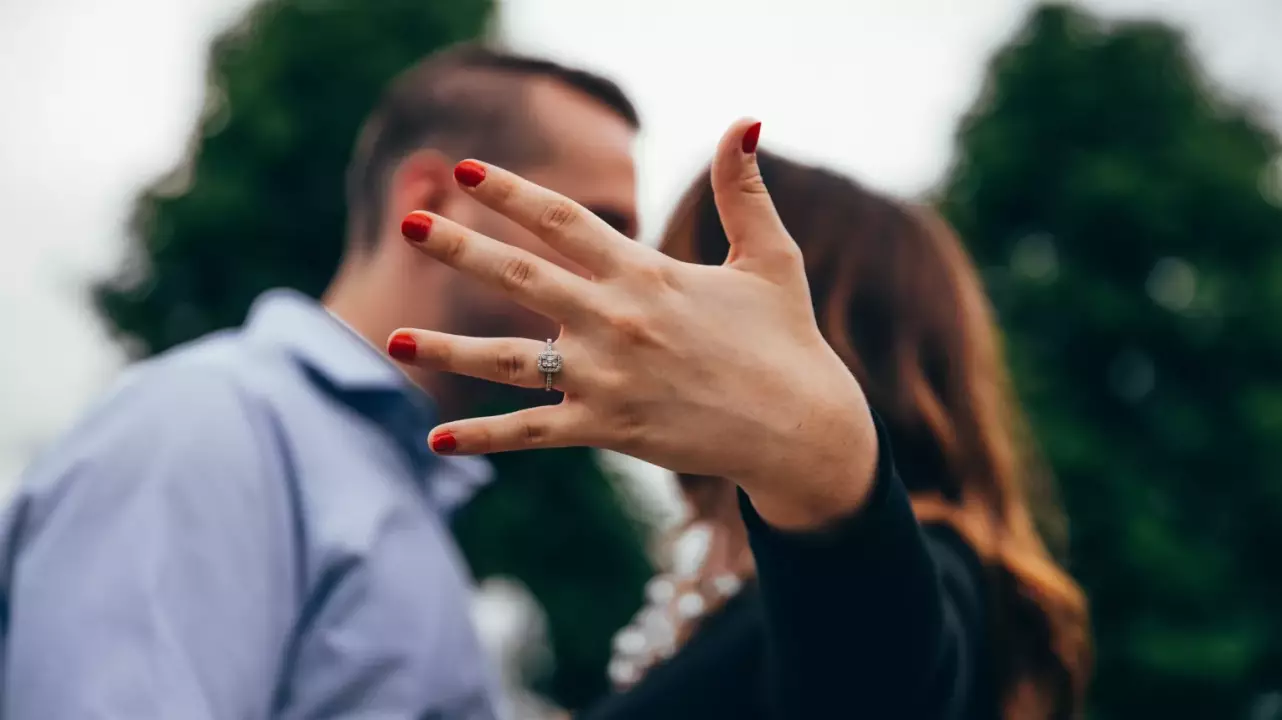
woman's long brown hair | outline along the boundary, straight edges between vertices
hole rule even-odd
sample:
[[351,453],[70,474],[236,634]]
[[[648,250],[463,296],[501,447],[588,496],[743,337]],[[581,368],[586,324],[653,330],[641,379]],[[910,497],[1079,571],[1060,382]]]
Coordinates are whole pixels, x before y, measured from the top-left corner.
[[[798,164],[762,151],[757,160],[783,222],[802,249],[817,319],[823,335],[853,372],[888,431],[900,474],[911,493],[920,522],[949,525],[972,546],[990,572],[988,603],[998,689],[1008,720],[1070,717],[1081,709],[1091,658],[1086,601],[1078,585],[1052,558],[1034,520],[1034,499],[1043,530],[1059,531],[1049,493],[1030,491],[1050,481],[1034,458],[1025,424],[1012,395],[992,312],[971,259],[947,224],[933,213],[884,198],[835,173]],[[706,172],[686,191],[665,233],[661,250],[688,263],[721,264],[729,252]],[[682,479],[697,519],[734,499],[697,478]]]

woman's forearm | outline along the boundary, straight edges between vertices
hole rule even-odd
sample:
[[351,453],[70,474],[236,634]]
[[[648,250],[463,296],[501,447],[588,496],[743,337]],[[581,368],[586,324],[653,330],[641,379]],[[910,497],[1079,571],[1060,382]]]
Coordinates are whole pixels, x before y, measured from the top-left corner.
[[740,501],[757,565],[766,618],[767,675],[778,718],[858,717],[909,719],[954,717],[953,710],[965,703],[976,663],[975,650],[982,635],[982,614],[977,616],[978,598],[955,598],[954,591],[978,588],[978,582],[944,583],[930,541],[916,521],[904,486],[896,476],[884,442],[872,490],[861,508],[822,532],[794,533],[778,530],[763,520],[745,496]]

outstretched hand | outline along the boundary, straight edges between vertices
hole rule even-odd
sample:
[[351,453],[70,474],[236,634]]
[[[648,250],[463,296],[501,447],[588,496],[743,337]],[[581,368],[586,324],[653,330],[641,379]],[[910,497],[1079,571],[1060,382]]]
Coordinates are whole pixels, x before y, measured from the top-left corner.
[[[785,528],[813,528],[857,508],[868,492],[877,458],[875,431],[863,393],[852,375],[823,339],[816,325],[800,250],[781,223],[759,173],[755,151],[760,124],[744,120],[733,125],[720,141],[711,173],[717,208],[731,245],[726,263],[716,267],[682,263],[629,239],[574,202],[497,167],[469,160],[455,168],[460,186],[480,202],[537,234],[544,242],[588,270],[593,278],[583,278],[525,251],[483,236],[437,215],[417,211],[406,218],[402,233],[422,252],[494,287],[562,325],[554,346],[564,363],[552,380],[565,397],[560,404],[448,423],[433,430],[428,442],[437,453],[480,454],[523,449],[585,445],[615,450],[679,472],[727,477],[743,487],[764,519]],[[534,340],[475,338],[407,328],[391,336],[398,360],[421,366],[524,387],[543,387],[546,380],[537,360],[546,343]]]

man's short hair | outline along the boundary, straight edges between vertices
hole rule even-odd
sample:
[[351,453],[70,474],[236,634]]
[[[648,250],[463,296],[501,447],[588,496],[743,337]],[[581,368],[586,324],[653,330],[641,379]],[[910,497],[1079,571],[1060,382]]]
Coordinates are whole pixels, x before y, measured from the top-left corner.
[[457,159],[471,155],[515,167],[539,161],[549,147],[523,111],[527,79],[548,78],[590,96],[618,114],[634,129],[640,128],[637,111],[627,96],[614,82],[583,70],[566,67],[551,61],[509,53],[474,44],[462,44],[428,56],[393,79],[379,104],[364,124],[347,171],[346,184],[350,240],[367,247],[374,243],[381,229],[381,216],[391,174],[398,163],[417,149],[431,147]]

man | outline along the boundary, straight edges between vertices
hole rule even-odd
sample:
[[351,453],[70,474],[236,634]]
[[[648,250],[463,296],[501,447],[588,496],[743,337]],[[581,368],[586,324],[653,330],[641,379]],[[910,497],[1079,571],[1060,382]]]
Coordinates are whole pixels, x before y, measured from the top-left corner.
[[636,227],[631,145],[639,122],[628,99],[610,81],[552,64],[463,46],[428,59],[396,80],[360,135],[349,171],[349,249],[323,307],[298,294],[276,291],[259,298],[243,328],[199,341],[135,368],[107,400],[30,470],[18,495],[0,518],[0,637],[5,645],[0,713],[6,720],[296,718],[492,718],[498,704],[468,616],[469,581],[443,518],[485,475],[484,467],[434,457],[424,442],[437,417],[461,403],[458,387],[426,373],[413,379],[436,398],[433,404],[379,349],[397,326],[419,326],[468,333],[552,337],[556,328],[407,247],[398,222],[413,209],[428,209],[572,267],[529,234],[465,196],[451,178],[455,162],[469,155],[492,160],[579,201],[629,233]]

